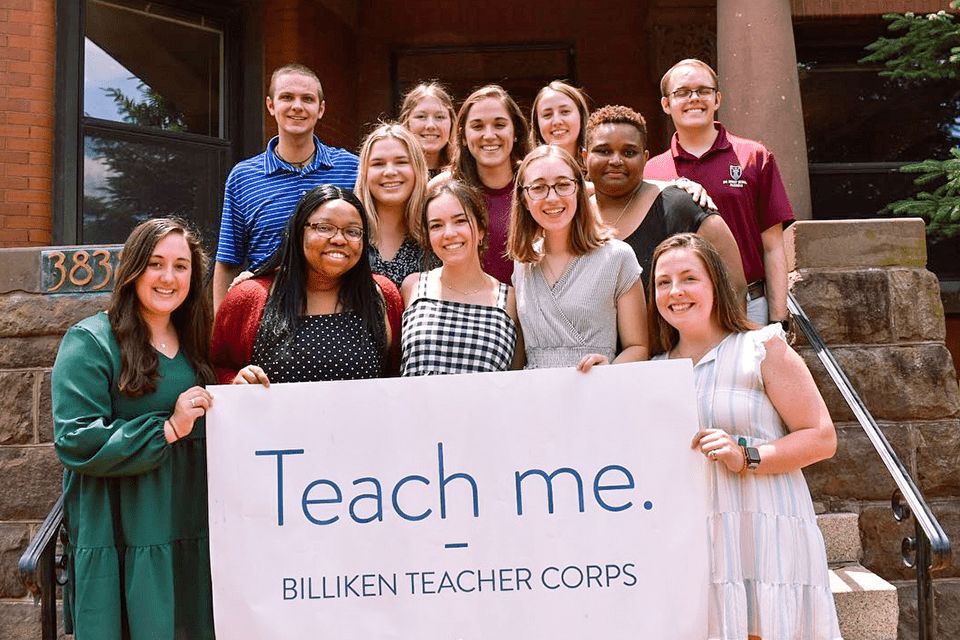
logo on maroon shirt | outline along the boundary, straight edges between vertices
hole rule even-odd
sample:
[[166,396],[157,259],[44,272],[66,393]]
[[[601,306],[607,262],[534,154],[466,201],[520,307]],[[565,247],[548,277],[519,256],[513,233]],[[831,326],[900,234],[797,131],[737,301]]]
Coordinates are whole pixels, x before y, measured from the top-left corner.
[[732,187],[741,188],[746,186],[746,181],[741,179],[743,168],[738,165],[729,165],[729,173],[732,180],[724,180],[722,184]]

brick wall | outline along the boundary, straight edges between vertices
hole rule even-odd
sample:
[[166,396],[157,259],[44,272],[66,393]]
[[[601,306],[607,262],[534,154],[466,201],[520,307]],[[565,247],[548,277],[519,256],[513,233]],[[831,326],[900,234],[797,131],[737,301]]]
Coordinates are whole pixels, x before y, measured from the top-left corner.
[[49,244],[51,240],[54,112],[55,0],[0,0],[0,247],[40,245]]

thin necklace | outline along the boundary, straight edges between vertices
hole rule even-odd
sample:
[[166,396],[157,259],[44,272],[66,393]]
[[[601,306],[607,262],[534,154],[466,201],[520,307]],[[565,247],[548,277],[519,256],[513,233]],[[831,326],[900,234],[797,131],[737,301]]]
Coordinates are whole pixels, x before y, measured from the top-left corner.
[[644,183],[642,180],[638,186],[634,191],[630,198],[622,208],[620,213],[614,222],[611,226],[616,228],[626,211],[626,210],[630,205],[643,188]]
[[484,288],[483,285],[475,290],[469,291],[462,291],[454,287],[448,283],[444,281],[441,275],[440,279],[443,285],[448,288],[455,292],[465,296],[468,296],[476,294]]
[[296,168],[301,169],[308,165],[313,159],[316,154],[316,146],[314,146],[312,153],[304,160],[300,162],[292,162],[287,160],[280,155],[278,150],[275,146],[274,151],[277,158],[284,162]]
[[[550,266],[547,259],[546,255],[544,255],[541,262],[548,274],[553,280],[553,286],[559,281],[559,276],[556,275],[553,270]],[[560,271],[561,275],[565,272],[567,267],[569,263],[573,256],[567,256],[566,261],[564,262],[562,270]]]

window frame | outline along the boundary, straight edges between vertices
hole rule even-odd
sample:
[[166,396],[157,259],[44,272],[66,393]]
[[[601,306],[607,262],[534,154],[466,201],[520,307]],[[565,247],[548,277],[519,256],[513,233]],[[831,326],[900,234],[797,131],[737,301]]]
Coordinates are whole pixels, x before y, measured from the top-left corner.
[[[242,29],[249,19],[240,3],[230,2],[213,3],[204,1],[164,0],[161,4],[210,16],[223,23],[222,116],[223,138],[186,133],[171,132],[83,116],[84,41],[86,30],[86,4],[84,0],[56,0],[57,28],[56,32],[55,129],[53,170],[53,200],[52,241],[60,246],[96,243],[96,239],[83,237],[83,146],[86,131],[107,130],[147,140],[171,139],[224,149],[226,153],[226,167],[231,168],[245,148],[243,118],[249,114],[241,108],[252,88],[262,83],[262,70],[255,79],[242,72],[245,67],[260,60],[263,54],[246,53],[257,49],[249,47],[241,48],[249,39],[249,32]],[[222,184],[219,197],[222,205]],[[262,63],[252,68],[262,69]],[[253,90],[258,97],[260,90]]]

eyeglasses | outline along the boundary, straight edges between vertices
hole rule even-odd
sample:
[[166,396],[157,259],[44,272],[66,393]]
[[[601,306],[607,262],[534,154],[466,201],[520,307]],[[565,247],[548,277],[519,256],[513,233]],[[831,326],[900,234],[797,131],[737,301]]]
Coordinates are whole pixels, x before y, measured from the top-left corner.
[[563,197],[570,196],[577,192],[578,184],[572,180],[561,180],[556,183],[551,185],[541,183],[522,187],[529,197],[534,200],[541,200],[547,198],[551,189],[553,189],[558,197]]
[[355,226],[341,227],[328,223],[318,222],[306,223],[305,227],[311,228],[316,234],[323,238],[329,239],[335,237],[339,231],[347,241],[358,242],[363,238],[364,230],[360,227]]
[[689,100],[693,95],[704,98],[711,98],[717,91],[717,89],[713,87],[700,87],[696,89],[690,89],[684,88],[678,89],[670,93],[671,96],[679,100]]

